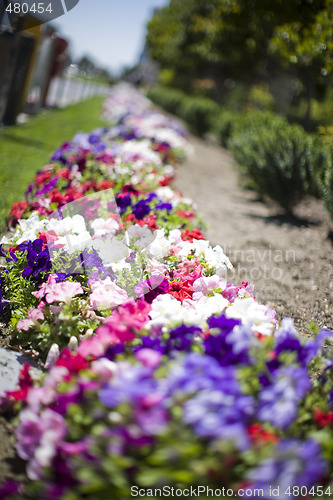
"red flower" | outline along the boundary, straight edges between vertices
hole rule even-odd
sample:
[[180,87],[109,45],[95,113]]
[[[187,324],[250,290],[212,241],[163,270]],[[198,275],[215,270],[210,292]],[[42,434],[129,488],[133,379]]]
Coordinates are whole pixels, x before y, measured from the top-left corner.
[[179,281],[174,281],[170,283],[169,294],[170,294],[178,300],[182,302],[186,299],[192,299],[193,292],[194,292],[193,288],[189,283],[188,281],[181,282]]
[[331,411],[324,413],[324,411],[317,407],[314,411],[314,420],[320,429],[321,428],[332,426],[333,428],[333,412]]
[[81,354],[74,353],[67,348],[64,348],[59,358],[56,363],[56,366],[63,366],[67,368],[71,373],[75,373],[88,368],[88,363],[85,358],[80,355]]
[[95,181],[91,180],[89,181],[87,180],[83,182],[82,183],[80,187],[80,188],[82,192],[91,191],[95,190],[95,189],[97,186]]
[[182,211],[184,210],[179,210],[178,212],[177,210],[177,215],[181,217],[183,217],[187,219],[190,219],[194,217],[194,213],[192,211],[188,210]]
[[103,181],[99,181],[96,186],[98,190],[104,190],[109,189],[115,186],[115,183],[108,180],[101,180]]
[[171,178],[167,177],[164,177],[163,179],[159,181],[159,185],[162,186],[166,186],[170,184],[171,182]]
[[27,201],[19,201],[21,202],[13,203],[12,208],[8,214],[19,220],[27,208],[28,204],[27,205]]
[[35,179],[35,183],[37,187],[40,187],[48,180],[53,176],[52,172],[42,172],[38,174],[37,174]]
[[61,178],[68,179],[69,179],[70,171],[70,170],[66,168],[64,168],[60,169],[57,173],[57,176]]
[[147,216],[143,218],[145,219],[139,220],[138,219],[137,224],[141,226],[148,225],[149,228],[153,230],[159,229],[158,228],[158,226],[156,224],[156,214],[152,214]]
[[256,423],[251,425],[248,429],[248,433],[250,438],[255,444],[262,445],[266,443],[274,443],[278,441],[279,439],[277,435],[275,433],[267,431],[258,423]]
[[128,214],[125,218],[125,221],[128,222],[132,222],[133,222],[133,224],[136,219],[134,214],[132,213]]
[[61,193],[56,189],[53,189],[51,193],[50,192],[51,203],[64,204],[65,204],[65,195]]
[[203,234],[202,233],[200,229],[194,228],[194,229],[190,231],[187,229],[181,233],[181,237],[183,241],[189,240],[192,244],[193,240],[194,239],[199,240],[203,240],[204,238]]
[[7,391],[6,394],[7,396],[12,398],[16,401],[24,400],[25,401],[27,397],[27,395],[31,387],[33,387],[33,382],[29,372],[30,366],[29,364],[25,363],[21,369],[19,379],[19,389],[14,391]]
[[9,252],[12,253],[18,250],[19,250],[19,246],[12,246],[14,247],[9,247]]

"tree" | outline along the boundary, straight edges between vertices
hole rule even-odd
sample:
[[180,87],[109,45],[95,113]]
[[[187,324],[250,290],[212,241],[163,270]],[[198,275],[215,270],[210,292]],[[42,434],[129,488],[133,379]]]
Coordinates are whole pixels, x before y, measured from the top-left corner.
[[[201,75],[206,76],[208,72],[215,79],[233,78],[249,82],[265,79],[272,57],[288,69],[293,66],[295,56],[298,63],[298,69],[302,75],[302,82],[306,83],[311,72],[316,74],[330,71],[328,57],[332,34],[332,0],[245,0],[171,0],[167,6],[157,11],[149,23],[147,41],[151,51],[152,58],[159,62],[162,68],[172,71],[175,76],[174,83],[184,82],[188,85],[191,80]],[[296,51],[303,53],[304,57],[300,58]],[[322,64],[323,54],[326,62]]]
[[307,22],[294,21],[277,27],[270,42],[270,53],[278,57],[285,68],[295,68],[296,73],[301,81],[305,90],[305,94],[307,101],[307,109],[305,119],[305,127],[309,126],[311,115],[311,100],[314,94],[315,84],[319,82],[327,82],[333,73],[333,0],[326,0],[321,10],[317,11],[315,15],[308,16]]

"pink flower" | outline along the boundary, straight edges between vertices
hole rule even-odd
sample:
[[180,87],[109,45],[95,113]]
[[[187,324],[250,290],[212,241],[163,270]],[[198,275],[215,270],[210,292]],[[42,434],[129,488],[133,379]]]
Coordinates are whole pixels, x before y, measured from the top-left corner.
[[82,288],[80,283],[68,281],[64,282],[54,283],[48,286],[46,290],[46,301],[50,304],[54,302],[63,302],[68,305],[69,305],[73,297],[79,294],[83,294],[84,292]]
[[223,291],[227,287],[227,283],[225,279],[221,278],[217,275],[206,277],[202,277],[196,280],[193,284],[194,293],[193,294],[193,300],[198,300],[203,297],[213,293],[214,290],[219,289]]
[[45,295],[50,285],[51,285],[56,283],[57,275],[55,274],[50,274],[48,277],[47,282],[42,284],[37,292],[32,292],[32,293],[35,297],[40,299],[44,298]]
[[102,309],[113,308],[129,300],[127,292],[112,282],[110,277],[108,277],[104,280],[98,281],[92,285],[92,292],[89,297],[90,304],[93,309]]
[[23,319],[18,322],[17,325],[17,330],[22,330],[27,331],[33,326],[39,327],[40,325],[39,321],[37,320],[43,320],[45,319],[42,310],[46,303],[42,301],[38,306],[38,307],[33,309],[28,312],[28,318]]
[[238,286],[236,286],[232,284],[228,284],[224,291],[222,295],[226,298],[232,303],[237,297],[241,298],[248,297],[253,297],[254,299],[254,285],[252,284],[248,284],[248,282],[242,282],[242,285]]
[[135,355],[136,359],[142,363],[146,367],[154,369],[161,363],[162,355],[161,353],[152,349],[147,348],[143,348],[136,351]]
[[91,363],[91,370],[98,375],[102,384],[108,383],[116,374],[117,372],[117,364],[113,362],[106,358],[101,358]]
[[186,279],[187,282],[192,285],[194,282],[202,276],[203,267],[200,263],[200,259],[198,257],[191,261],[186,259],[178,265],[177,271],[176,269],[173,274],[173,278],[182,278],[183,282]]
[[94,336],[82,342],[78,348],[78,352],[84,357],[91,355],[95,357],[103,355],[109,346],[132,341],[137,336],[137,332],[149,321],[149,313],[152,307],[145,300],[141,299],[135,302],[133,299],[128,301],[125,305],[121,305],[111,316],[104,319],[104,324],[97,329]]

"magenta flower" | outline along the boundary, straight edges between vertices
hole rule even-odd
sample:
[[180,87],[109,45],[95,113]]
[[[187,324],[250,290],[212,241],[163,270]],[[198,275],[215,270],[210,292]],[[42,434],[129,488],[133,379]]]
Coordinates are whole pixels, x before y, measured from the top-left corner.
[[20,423],[16,431],[18,453],[21,458],[29,461],[27,472],[28,477],[33,480],[41,479],[43,476],[42,469],[51,465],[52,460],[56,454],[57,447],[65,437],[67,432],[67,426],[65,421],[61,415],[48,408],[42,414],[34,413],[31,409],[26,409],[21,412],[20,419]]

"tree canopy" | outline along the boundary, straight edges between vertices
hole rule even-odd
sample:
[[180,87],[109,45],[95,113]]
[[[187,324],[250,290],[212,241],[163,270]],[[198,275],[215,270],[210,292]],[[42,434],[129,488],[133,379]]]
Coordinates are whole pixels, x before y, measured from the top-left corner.
[[310,76],[311,82],[328,77],[333,71],[332,51],[333,47],[333,0],[245,0],[170,0],[169,4],[156,12],[148,24],[147,42],[153,59],[159,62],[160,66],[171,71],[177,83],[189,85],[193,78],[209,76],[213,77],[238,78],[242,80],[260,79],[272,64],[294,72],[305,85]]

